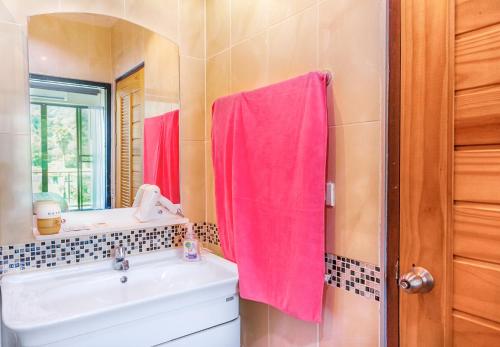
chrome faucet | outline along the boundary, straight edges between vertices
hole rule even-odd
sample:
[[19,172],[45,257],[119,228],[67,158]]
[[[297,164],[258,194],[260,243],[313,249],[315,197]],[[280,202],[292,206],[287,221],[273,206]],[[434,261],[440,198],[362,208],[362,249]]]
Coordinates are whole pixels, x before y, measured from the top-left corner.
[[115,246],[114,253],[113,265],[113,269],[117,270],[118,271],[125,271],[129,269],[129,264],[128,260],[125,259],[126,251],[125,247],[123,246]]

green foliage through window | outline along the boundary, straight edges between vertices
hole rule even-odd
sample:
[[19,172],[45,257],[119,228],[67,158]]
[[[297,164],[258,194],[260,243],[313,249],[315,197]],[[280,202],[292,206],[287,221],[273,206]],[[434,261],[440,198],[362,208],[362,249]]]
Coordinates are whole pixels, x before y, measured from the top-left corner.
[[[104,180],[105,166],[100,162],[105,160],[105,130],[104,105],[100,107],[97,103],[101,102],[105,90],[101,88],[100,94],[96,95],[69,93],[73,99],[88,101],[92,105],[80,104],[71,104],[66,100],[59,102],[50,100],[51,88],[45,90],[39,87],[31,90],[31,139],[32,161],[32,179],[34,198],[50,195],[64,200],[71,210],[93,209],[97,206],[104,208],[105,184],[96,184],[100,179]],[[90,107],[100,112],[95,112],[91,119]],[[97,142],[95,137],[100,137]],[[100,158],[96,161],[96,155]]]

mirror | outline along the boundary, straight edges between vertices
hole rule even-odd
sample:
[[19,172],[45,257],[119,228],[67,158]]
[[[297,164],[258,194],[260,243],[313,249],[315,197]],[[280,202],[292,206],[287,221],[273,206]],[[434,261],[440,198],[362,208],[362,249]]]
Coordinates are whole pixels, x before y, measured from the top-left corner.
[[31,16],[28,23],[29,93],[31,125],[32,179],[33,200],[36,213],[36,203],[49,200],[57,203],[62,212],[75,212],[119,208],[131,208],[139,188],[144,183],[158,186],[163,196],[180,208],[179,165],[179,53],[177,45],[157,34],[135,24],[116,18],[98,15],[72,13]]

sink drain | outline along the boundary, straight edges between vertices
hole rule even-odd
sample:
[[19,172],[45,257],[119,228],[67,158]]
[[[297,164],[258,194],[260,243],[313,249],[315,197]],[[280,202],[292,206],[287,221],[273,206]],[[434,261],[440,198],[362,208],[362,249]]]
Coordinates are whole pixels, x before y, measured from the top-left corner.
[[122,283],[126,283],[128,279],[127,276],[123,276],[120,278],[120,282]]

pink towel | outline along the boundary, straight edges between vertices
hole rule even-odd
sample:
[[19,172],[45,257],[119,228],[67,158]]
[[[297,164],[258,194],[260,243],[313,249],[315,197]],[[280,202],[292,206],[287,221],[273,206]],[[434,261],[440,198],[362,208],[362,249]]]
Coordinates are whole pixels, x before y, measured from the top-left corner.
[[153,118],[146,118],[144,121],[144,136],[143,159],[143,179],[144,183],[157,185],[164,196],[174,203],[180,203],[179,170],[179,110],[175,110]]
[[320,322],[324,281],[324,225],[327,140],[326,76],[321,73],[311,73],[253,91],[236,94],[216,100],[213,106],[212,141],[217,221],[224,256],[238,264],[240,293],[241,297],[269,304],[293,316],[307,321]]

